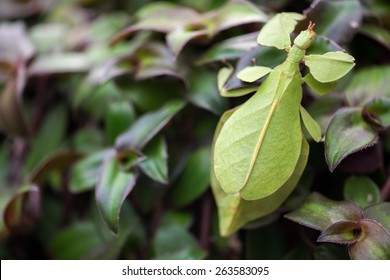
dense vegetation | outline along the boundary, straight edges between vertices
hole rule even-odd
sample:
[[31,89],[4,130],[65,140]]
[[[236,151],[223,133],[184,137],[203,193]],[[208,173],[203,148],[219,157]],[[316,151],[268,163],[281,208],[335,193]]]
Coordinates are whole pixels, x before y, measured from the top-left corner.
[[[174,0],[162,2],[139,0],[5,0],[0,2],[0,194],[0,255],[2,259],[344,259],[390,259],[390,202],[390,175],[389,171],[390,135],[387,129],[390,125],[390,4],[387,0],[264,1],[260,0]],[[309,26],[317,35],[307,53],[313,57],[331,52],[350,54],[348,71],[340,70],[343,65],[335,67],[344,74],[337,83],[330,81],[320,82],[309,62],[310,71],[301,63],[301,73],[304,78],[300,128],[309,144],[301,154],[308,155],[307,163],[282,199],[249,203],[239,196],[227,199],[214,175],[213,140],[227,119],[226,111],[247,102],[265,79],[257,73],[241,74],[250,66],[263,66],[262,70],[273,68],[285,61],[287,53],[283,50],[258,44],[258,33],[274,15],[283,12],[292,13],[298,22],[292,35],[293,39]],[[235,174],[228,173],[226,179],[233,180]],[[275,146],[282,142],[275,136]],[[276,35],[283,31],[273,27]],[[283,39],[291,40],[287,32]]]

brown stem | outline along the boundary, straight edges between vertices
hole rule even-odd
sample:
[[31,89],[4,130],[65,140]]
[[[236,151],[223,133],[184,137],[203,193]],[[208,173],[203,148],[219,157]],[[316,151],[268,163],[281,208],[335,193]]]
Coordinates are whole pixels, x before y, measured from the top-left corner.
[[381,189],[381,196],[383,201],[385,201],[389,199],[390,195],[390,174],[387,178],[386,182],[385,183]]
[[209,245],[209,234],[211,222],[212,208],[212,202],[211,198],[210,193],[207,193],[204,197],[202,202],[201,215],[201,221],[199,233],[199,242],[201,246],[205,249],[207,249]]

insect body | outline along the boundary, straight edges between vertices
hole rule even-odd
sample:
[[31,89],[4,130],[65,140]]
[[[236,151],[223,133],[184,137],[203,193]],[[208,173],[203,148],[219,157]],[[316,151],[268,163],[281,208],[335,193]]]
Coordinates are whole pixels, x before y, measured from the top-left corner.
[[[302,20],[304,16],[293,13],[284,13],[276,16],[265,25],[258,36],[258,43],[269,46],[285,49],[288,53],[287,59],[280,65],[272,69],[260,66],[247,67],[238,74],[238,78],[250,83],[265,75],[269,74],[255,94],[240,107],[234,111],[224,124],[215,140],[213,161],[215,177],[223,191],[228,195],[239,194],[245,200],[253,201],[269,197],[276,193],[291,177],[298,163],[302,148],[302,132],[300,118],[300,111],[304,123],[315,140],[319,141],[321,137],[321,131],[319,127],[306,111],[300,105],[302,94],[302,78],[299,68],[300,62],[305,62],[311,72],[310,86],[322,87],[346,74],[354,66],[353,57],[343,52],[330,52],[323,55],[306,55],[306,51],[316,36],[311,23],[307,29],[298,35],[291,47],[290,36],[298,20]],[[281,31],[278,37],[278,29]]]

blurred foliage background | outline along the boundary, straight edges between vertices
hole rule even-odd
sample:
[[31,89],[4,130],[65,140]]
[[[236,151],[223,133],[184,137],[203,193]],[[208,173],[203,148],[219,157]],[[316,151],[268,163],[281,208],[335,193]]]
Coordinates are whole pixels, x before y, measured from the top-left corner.
[[[319,233],[285,219],[283,215],[299,207],[308,196],[321,206],[327,204],[312,193],[316,192],[333,200],[351,200],[362,208],[377,204],[378,210],[364,212],[363,216],[379,220],[385,231],[360,246],[364,252],[378,245],[388,259],[390,255],[390,210],[388,200],[390,196],[389,162],[390,136],[386,129],[390,123],[390,2],[385,0],[333,0],[313,1],[175,0],[160,2],[144,0],[0,0],[0,164],[0,255],[2,259],[344,259],[350,258],[347,246],[316,242]],[[229,65],[241,69],[254,62],[271,67],[279,64],[284,58],[279,52],[257,46],[256,41],[257,32],[274,13],[285,11],[303,13],[316,24],[315,31],[323,37],[313,51],[343,48],[355,57],[357,64],[352,73],[343,79],[332,93],[325,96],[316,95],[308,88],[304,88],[304,106],[320,124],[333,153],[340,152],[340,163],[332,174],[329,170],[324,154],[324,144],[310,142],[311,153],[307,167],[295,191],[279,209],[267,217],[252,222],[239,231],[227,237],[220,236],[217,210],[210,187],[210,146],[219,117],[226,110],[242,103],[247,97],[229,99],[219,96],[217,73],[222,66]],[[232,76],[225,85],[227,91],[250,87]],[[344,147],[330,143],[346,140]],[[306,21],[296,29],[301,30],[307,27]],[[353,123],[345,122],[346,116],[353,118]]]

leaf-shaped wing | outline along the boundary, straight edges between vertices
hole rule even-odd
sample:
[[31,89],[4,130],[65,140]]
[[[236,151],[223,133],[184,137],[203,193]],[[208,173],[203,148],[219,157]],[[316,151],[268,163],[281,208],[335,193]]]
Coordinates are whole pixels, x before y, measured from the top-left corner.
[[307,130],[314,141],[319,142],[320,142],[322,133],[321,128],[319,125],[306,110],[305,108],[301,106],[300,109],[302,120]]
[[255,81],[270,73],[272,70],[271,68],[262,66],[248,66],[241,70],[237,75],[237,77],[241,80],[245,82],[249,82],[250,83]]
[[229,118],[223,127],[215,145],[214,166],[216,176],[223,190],[227,193],[232,194],[240,191],[242,197],[247,200],[255,200],[269,196],[282,186],[291,175],[297,163],[301,149],[301,130],[299,116],[299,108],[302,95],[299,74],[290,79],[282,76],[282,72],[278,70],[273,70],[256,93]]
[[322,83],[327,83],[338,80],[349,72],[355,65],[354,58],[350,55],[346,53],[339,51],[334,52],[328,52],[322,55],[309,55],[304,57],[304,62],[309,68],[311,73],[316,80]]
[[284,49],[289,50],[291,43],[290,34],[294,29],[298,21],[302,20],[305,18],[303,15],[296,13],[279,13],[269,20],[264,26],[261,30],[258,36],[257,40],[258,44],[265,46],[275,47],[279,49]]

